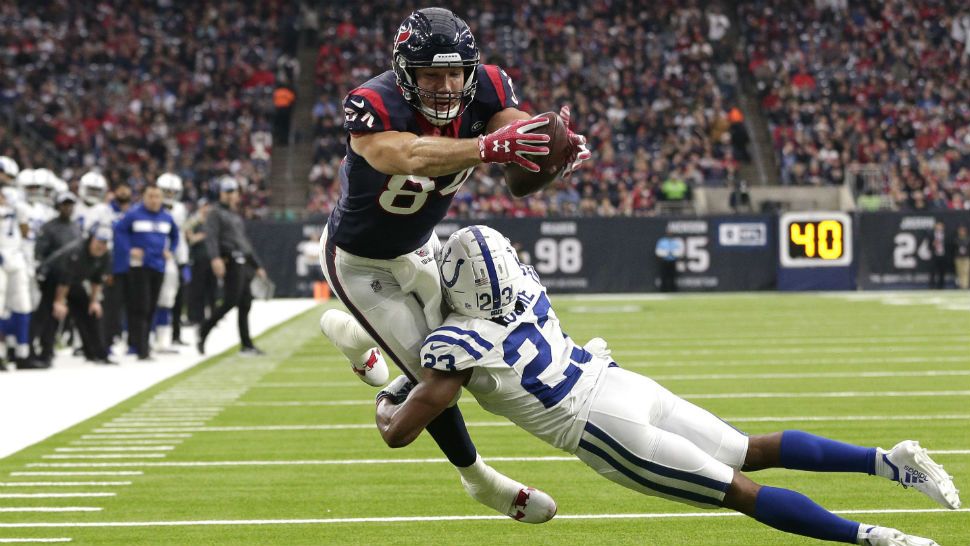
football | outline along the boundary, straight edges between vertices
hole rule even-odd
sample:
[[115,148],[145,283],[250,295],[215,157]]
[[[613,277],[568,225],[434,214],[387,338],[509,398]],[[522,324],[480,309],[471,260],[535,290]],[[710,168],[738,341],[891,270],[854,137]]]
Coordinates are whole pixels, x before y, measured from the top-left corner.
[[548,112],[540,115],[551,120],[548,124],[532,132],[550,135],[550,141],[546,144],[551,152],[545,156],[527,156],[540,167],[540,171],[534,173],[514,163],[505,164],[505,176],[508,188],[514,197],[522,197],[536,192],[544,188],[559,176],[565,167],[570,155],[570,145],[566,127],[559,115],[553,112]]

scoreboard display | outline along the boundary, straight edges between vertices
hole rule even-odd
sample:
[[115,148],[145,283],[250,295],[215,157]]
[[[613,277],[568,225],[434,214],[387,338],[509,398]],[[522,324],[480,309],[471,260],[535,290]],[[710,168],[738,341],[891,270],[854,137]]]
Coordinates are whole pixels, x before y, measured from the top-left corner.
[[779,222],[779,254],[782,267],[789,268],[844,267],[852,263],[852,221],[848,214],[840,212],[812,212],[802,212],[786,213],[781,216]]

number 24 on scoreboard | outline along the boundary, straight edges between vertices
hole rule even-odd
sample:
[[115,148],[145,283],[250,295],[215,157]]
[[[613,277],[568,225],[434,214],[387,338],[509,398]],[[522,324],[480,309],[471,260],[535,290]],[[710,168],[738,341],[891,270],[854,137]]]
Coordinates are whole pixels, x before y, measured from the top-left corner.
[[785,267],[821,267],[846,266],[850,264],[852,259],[852,244],[851,217],[847,214],[839,212],[813,212],[784,213],[780,219],[779,231],[781,264]]

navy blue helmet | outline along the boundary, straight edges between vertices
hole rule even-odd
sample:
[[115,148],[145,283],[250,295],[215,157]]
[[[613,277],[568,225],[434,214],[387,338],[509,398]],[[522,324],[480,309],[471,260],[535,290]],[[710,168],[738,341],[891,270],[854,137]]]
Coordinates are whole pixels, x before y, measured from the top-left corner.
[[[458,118],[474,97],[477,87],[477,68],[480,63],[480,56],[474,37],[466,23],[449,10],[441,8],[425,8],[414,12],[401,24],[396,36],[393,51],[392,66],[406,101],[428,118],[431,123],[442,125]],[[464,84],[461,92],[437,92],[420,88],[417,84],[416,69],[423,67],[462,67],[464,74]],[[443,112],[439,112],[438,105],[448,108]]]

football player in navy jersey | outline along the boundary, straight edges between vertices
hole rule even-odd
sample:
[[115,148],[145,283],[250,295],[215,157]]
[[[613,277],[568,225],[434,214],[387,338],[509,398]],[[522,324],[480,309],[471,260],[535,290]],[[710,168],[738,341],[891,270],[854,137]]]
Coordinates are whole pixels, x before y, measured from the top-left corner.
[[[433,228],[445,215],[456,192],[480,163],[515,163],[535,173],[540,169],[530,158],[548,154],[548,136],[531,132],[549,122],[517,109],[519,101],[509,76],[498,66],[481,64],[476,42],[466,23],[445,8],[426,8],[414,12],[400,25],[393,45],[392,68],[351,91],[344,101],[348,147],[339,172],[342,194],[321,238],[320,261],[330,286],[351,314],[331,309],[320,318],[321,331],[345,354],[364,381],[377,386],[387,381],[387,369],[382,355],[389,356],[412,380],[420,377],[419,351],[426,335],[442,323],[442,303],[437,262],[441,247]],[[478,501],[518,520],[537,523],[549,520],[555,513],[555,503],[549,496],[502,475],[483,462],[470,439],[458,407],[454,403],[426,428],[458,472],[465,490]],[[590,156],[583,137],[569,131],[572,155],[564,172],[570,173]],[[568,128],[568,107],[561,111]]]

